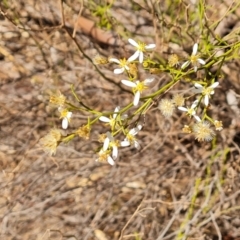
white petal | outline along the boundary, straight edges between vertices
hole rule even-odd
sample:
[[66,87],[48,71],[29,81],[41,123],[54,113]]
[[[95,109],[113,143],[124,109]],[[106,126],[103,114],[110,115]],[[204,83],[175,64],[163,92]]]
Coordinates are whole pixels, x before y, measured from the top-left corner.
[[118,69],[114,69],[114,74],[120,74],[124,72],[124,68],[120,68]]
[[122,147],[126,147],[130,145],[130,142],[127,140],[125,140],[120,143],[120,144]]
[[140,93],[141,92],[137,91],[134,97],[133,105],[136,106],[138,105],[140,97]]
[[131,57],[129,57],[127,61],[130,62],[135,60],[139,57],[139,53],[140,53],[138,49]]
[[114,62],[118,64],[120,64],[120,61],[118,59],[114,58],[111,58],[110,57],[109,62]]
[[200,59],[197,59],[200,64],[205,65],[206,62],[202,59],[198,58]]
[[114,141],[114,138],[109,131],[108,133],[107,131],[106,135],[108,139],[109,137],[110,141]]
[[193,48],[192,55],[196,55],[198,50],[198,44],[196,42],[193,46]]
[[114,110],[113,118],[116,119],[117,116],[120,109],[120,106],[117,106]]
[[140,144],[136,141],[134,141],[134,147],[138,149],[140,148]]
[[194,86],[198,89],[203,89],[203,86],[200,84],[199,83],[195,83]]
[[68,120],[65,116],[65,118],[63,118],[62,123],[62,127],[63,129],[67,129],[68,127]]
[[195,100],[191,106],[191,109],[193,109],[198,105],[199,101],[197,100]]
[[117,146],[113,146],[112,156],[114,160],[117,159],[118,153],[118,147]]
[[210,96],[206,95],[205,94],[204,101],[205,106],[208,106],[209,104],[209,97]]
[[126,119],[127,117],[128,119],[128,114],[123,114],[121,117],[122,120]]
[[68,120],[70,117],[71,119],[72,113],[72,112],[68,112],[67,115]]
[[156,79],[153,78],[147,78],[149,79],[145,79],[144,82],[145,85],[149,85],[151,83]]
[[139,62],[142,63],[143,61],[143,52],[139,52]]
[[122,83],[127,86],[132,87],[136,87],[137,86],[136,83],[132,82],[128,80],[121,80]]
[[217,82],[213,83],[210,87],[211,88],[216,88],[219,84],[219,82]]
[[187,67],[190,63],[190,61],[187,61],[183,63],[181,67],[181,69],[183,69]]
[[136,132],[137,128],[134,128],[130,130],[129,133],[131,135],[136,135],[137,134],[137,130]]
[[197,66],[194,66],[194,71],[197,72]]
[[129,71],[131,69],[127,66],[124,66],[127,71]]
[[128,42],[132,45],[136,47],[140,46],[139,45],[136,41],[132,39],[128,39]]
[[103,151],[106,151],[108,149],[110,141],[111,140],[107,137],[108,138],[105,138],[103,146]]
[[111,156],[108,156],[107,158],[108,162],[110,165],[114,165],[115,163]]
[[199,122],[201,122],[200,116],[199,118],[197,115],[193,115],[195,119]]
[[101,116],[99,119],[100,121],[108,123],[110,122],[110,119],[104,116]]
[[151,49],[156,47],[156,44],[148,44],[150,45],[146,45],[145,48],[147,49]]
[[184,107],[178,107],[179,110],[186,112],[188,111],[188,109]]
[[137,134],[139,134],[137,133],[141,130],[142,126],[143,125],[138,125],[138,126],[130,130],[129,133],[130,134],[134,136]]

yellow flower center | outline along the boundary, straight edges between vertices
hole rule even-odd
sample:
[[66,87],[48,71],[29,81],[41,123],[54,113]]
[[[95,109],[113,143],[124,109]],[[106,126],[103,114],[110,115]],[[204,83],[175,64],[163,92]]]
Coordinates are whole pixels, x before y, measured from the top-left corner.
[[100,162],[106,162],[109,155],[107,152],[99,152],[98,155],[99,155],[98,160]]
[[68,110],[67,109],[63,109],[62,111],[61,109],[60,115],[60,119],[67,117],[68,113]]
[[205,88],[202,92],[202,93],[205,97],[206,94],[207,96],[211,95],[211,93],[213,90],[213,88],[207,87],[209,88]]
[[193,108],[189,108],[187,112],[187,114],[191,116],[195,114],[195,110]]
[[131,134],[128,133],[126,137],[130,143],[133,143],[134,142],[136,138]]
[[197,63],[198,58],[199,60],[199,56],[197,53],[196,55],[192,55],[190,58],[191,63],[195,64],[196,63]]
[[145,83],[143,82],[139,82],[138,84],[137,82],[137,86],[132,90],[135,92],[139,91],[140,93],[146,89],[147,89],[147,86],[143,84]]
[[144,52],[145,50],[145,48],[146,44],[141,42],[138,42],[138,47],[137,48],[140,52]]
[[113,141],[109,143],[109,146],[112,147],[119,147],[120,145],[119,141],[117,140],[115,141]]
[[120,64],[119,62],[120,67],[125,67],[127,64],[127,60],[124,58],[119,60]]

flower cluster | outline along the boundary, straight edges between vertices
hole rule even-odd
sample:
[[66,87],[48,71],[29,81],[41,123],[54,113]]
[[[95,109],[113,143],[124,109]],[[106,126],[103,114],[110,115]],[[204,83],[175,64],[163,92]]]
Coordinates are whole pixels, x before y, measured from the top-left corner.
[[[192,117],[194,117],[197,122],[197,123],[194,124],[192,128],[186,125],[184,126],[183,131],[183,132],[188,133],[194,133],[197,140],[200,141],[210,141],[215,135],[214,131],[215,130],[211,129],[211,125],[209,121],[205,121],[205,114],[201,119],[197,114],[197,109],[199,108],[201,101],[201,99],[203,99],[205,107],[208,107],[209,104],[210,96],[214,94],[214,88],[216,88],[219,84],[219,82],[215,82],[209,86],[205,87],[197,83],[193,85],[197,88],[193,91],[198,94],[202,95],[192,103],[190,107],[184,107],[182,106],[184,102],[183,97],[182,95],[175,95],[173,99],[172,100],[166,99],[162,99],[159,105],[159,108],[162,113],[165,117],[169,117],[173,115],[173,111],[175,110],[176,99],[180,104],[177,108],[181,111],[186,112],[187,116]],[[221,131],[222,129],[222,122],[217,120],[212,121],[212,123],[217,131]]]
[[[116,106],[113,112],[102,113],[94,110],[81,102],[82,109],[67,102],[65,96],[59,92],[50,96],[50,103],[56,105],[62,120],[62,128],[67,129],[73,114],[73,110],[85,111],[94,115],[92,118],[88,117],[88,122],[80,127],[72,133],[65,137],[61,135],[60,131],[55,129],[51,130],[49,134],[42,138],[40,141],[45,150],[52,155],[56,152],[56,149],[60,142],[67,142],[77,136],[85,139],[89,139],[93,123],[103,123],[108,129],[105,133],[100,135],[99,140],[101,144],[96,152],[98,156],[95,161],[102,162],[106,162],[113,166],[119,155],[119,148],[132,146],[139,150],[140,144],[137,135],[143,127],[139,122],[141,115],[146,113],[156,103],[158,103],[158,108],[164,117],[169,118],[173,115],[176,109],[183,111],[192,123],[189,125],[184,125],[183,130],[184,133],[192,133],[198,141],[211,141],[216,135],[213,125],[216,131],[221,131],[223,127],[221,121],[212,119],[207,113],[210,106],[210,102],[215,90],[219,86],[219,82],[215,82],[215,79],[198,79],[190,80],[185,77],[189,73],[186,70],[188,66],[192,66],[194,71],[188,71],[192,74],[198,70],[200,64],[204,68],[206,63],[198,53],[198,43],[194,44],[191,56],[182,63],[176,54],[171,54],[166,67],[145,56],[146,52],[156,47],[156,44],[146,44],[142,42],[136,42],[133,38],[127,41],[137,49],[130,57],[118,59],[113,57],[106,58],[98,55],[93,59],[93,63],[105,65],[114,63],[119,66],[113,70],[113,74],[127,74],[122,78],[121,83],[132,90],[134,96],[132,101],[126,106]],[[140,73],[138,69],[139,64],[143,66],[145,70],[152,74],[157,74],[164,71],[171,75],[173,81],[167,84],[148,96],[142,97],[143,92],[151,87],[156,81],[156,77],[148,77],[141,80]],[[162,98],[162,94],[166,93],[177,83],[183,80],[192,84],[186,95],[182,93],[172,95],[172,99]],[[128,112],[132,107],[136,110],[132,115]],[[80,102],[74,91],[73,91],[75,98]]]
[[111,165],[114,165],[115,162],[113,162],[117,159],[118,155],[118,148],[121,147],[127,147],[131,145],[138,149],[140,148],[140,145],[138,141],[137,140],[136,136],[138,133],[142,128],[141,124],[136,127],[131,129],[132,130],[127,131],[127,133],[124,140],[120,142],[114,138],[110,132],[108,132],[104,135],[105,137],[103,143],[103,145],[101,149],[98,153],[99,157],[95,160],[101,162],[107,162]]
[[134,82],[127,80],[122,80],[121,82],[125,85],[132,88],[133,94],[134,92],[134,96],[133,105],[136,106],[137,106],[139,102],[141,93],[148,88],[148,84],[149,86],[154,80],[154,78],[148,78],[150,79],[146,79],[143,81],[142,82],[138,80]]

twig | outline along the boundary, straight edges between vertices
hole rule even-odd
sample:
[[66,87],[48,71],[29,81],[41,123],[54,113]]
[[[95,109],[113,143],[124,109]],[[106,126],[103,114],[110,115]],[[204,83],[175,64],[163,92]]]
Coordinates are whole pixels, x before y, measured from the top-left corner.
[[63,7],[63,0],[60,0],[60,6],[62,18],[62,27],[66,32],[69,36],[74,42],[80,52],[93,66],[100,76],[104,78],[107,81],[113,84],[123,91],[126,92],[131,93],[131,91],[127,90],[126,90],[120,85],[111,79],[105,76],[93,62],[91,58],[86,54],[78,42],[76,38],[76,37],[73,36],[73,34],[71,34],[68,28],[65,24],[65,17]]
[[178,209],[174,214],[164,229],[158,237],[157,240],[162,240],[164,236],[167,232],[173,223],[177,216],[180,212],[182,208],[183,207],[179,207]]
[[222,240],[222,235],[216,222],[214,214],[213,215],[212,211],[210,211],[210,214],[213,224],[216,229],[218,236],[218,240]]
[[72,37],[75,38],[78,24],[78,22],[83,10],[83,0],[80,1],[81,5],[78,15],[76,21],[74,25],[74,29],[73,32]]
[[137,208],[133,214],[122,229],[121,232],[121,236],[120,234],[119,240],[122,240],[124,232],[127,227],[131,221],[138,213],[141,206],[143,202],[144,201],[142,201]]

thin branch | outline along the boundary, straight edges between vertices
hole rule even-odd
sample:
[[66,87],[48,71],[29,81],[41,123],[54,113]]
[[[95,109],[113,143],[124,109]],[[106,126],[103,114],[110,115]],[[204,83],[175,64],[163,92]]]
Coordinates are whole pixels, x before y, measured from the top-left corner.
[[75,38],[78,24],[78,21],[82,13],[83,9],[83,0],[79,1],[81,2],[80,10],[79,11],[76,21],[74,25],[74,30],[72,36],[74,38]]
[[210,215],[214,226],[216,230],[218,236],[218,240],[222,240],[222,235],[216,222],[216,220],[214,214],[213,215],[212,211],[210,211]]

